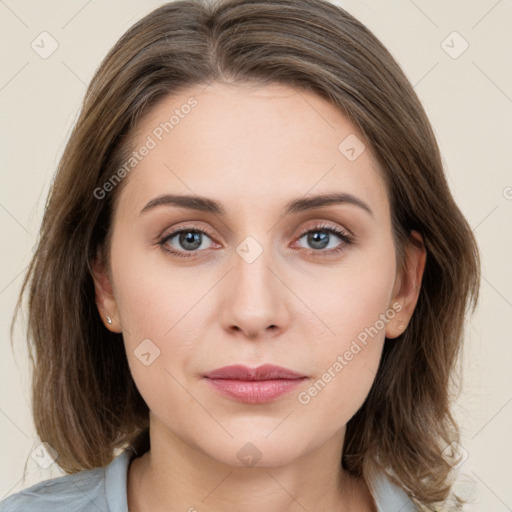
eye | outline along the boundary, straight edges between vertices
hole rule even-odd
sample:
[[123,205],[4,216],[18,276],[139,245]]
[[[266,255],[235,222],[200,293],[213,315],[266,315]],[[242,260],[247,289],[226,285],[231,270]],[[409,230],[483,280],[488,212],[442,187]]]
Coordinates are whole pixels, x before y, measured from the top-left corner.
[[[159,242],[159,244],[163,250],[179,257],[191,257],[199,249],[206,249],[212,246],[205,246],[204,241],[204,235],[211,240],[210,236],[207,231],[198,228],[194,226],[186,226],[165,235]],[[188,252],[192,254],[185,254]]]
[[[318,255],[322,257],[326,257],[337,254],[344,250],[346,247],[354,242],[354,237],[338,227],[324,224],[320,224],[301,233],[299,240],[305,239],[305,243],[309,244],[311,248],[308,252],[314,255]],[[336,245],[332,235],[342,241]]]

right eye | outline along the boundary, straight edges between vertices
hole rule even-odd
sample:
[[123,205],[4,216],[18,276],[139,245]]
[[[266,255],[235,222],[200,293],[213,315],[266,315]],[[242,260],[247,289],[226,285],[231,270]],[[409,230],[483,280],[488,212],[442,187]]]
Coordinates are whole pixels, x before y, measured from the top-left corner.
[[[203,245],[203,236],[211,237],[206,231],[195,226],[185,226],[165,234],[161,239],[159,243],[163,250],[173,255],[186,258],[194,256]],[[175,245],[169,244],[175,239]]]

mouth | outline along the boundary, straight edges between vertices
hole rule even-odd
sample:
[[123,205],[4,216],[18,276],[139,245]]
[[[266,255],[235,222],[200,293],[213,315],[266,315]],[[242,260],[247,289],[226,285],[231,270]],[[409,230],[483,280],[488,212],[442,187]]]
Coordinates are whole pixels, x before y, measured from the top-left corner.
[[228,398],[241,402],[253,404],[270,402],[289,393],[304,382],[308,377],[289,369],[273,365],[266,364],[253,369],[243,365],[236,365],[223,367],[203,375],[212,388]]

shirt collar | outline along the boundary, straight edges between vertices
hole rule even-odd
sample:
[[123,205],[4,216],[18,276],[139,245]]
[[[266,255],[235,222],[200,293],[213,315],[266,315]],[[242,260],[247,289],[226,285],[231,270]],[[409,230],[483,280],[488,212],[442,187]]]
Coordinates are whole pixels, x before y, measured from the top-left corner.
[[[131,460],[135,454],[129,449],[124,451],[113,460],[105,469],[105,491],[106,499],[109,511],[116,512],[128,512],[127,495],[127,482],[128,468]],[[376,503],[378,512],[413,512],[417,510],[404,490],[392,482],[390,478],[382,471],[375,472],[368,483],[370,491]]]

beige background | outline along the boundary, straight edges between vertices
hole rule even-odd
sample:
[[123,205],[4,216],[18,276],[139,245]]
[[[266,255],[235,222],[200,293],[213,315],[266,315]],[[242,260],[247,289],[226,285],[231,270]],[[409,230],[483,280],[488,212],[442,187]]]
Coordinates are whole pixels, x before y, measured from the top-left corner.
[[[468,457],[459,468],[461,485],[474,496],[470,511],[501,512],[512,510],[511,444],[509,438],[512,427],[512,337],[512,274],[510,267],[512,248],[512,60],[512,1],[349,0],[338,3],[371,28],[398,60],[424,104],[440,144],[451,189],[478,238],[483,260],[483,276],[479,309],[467,325],[467,341],[464,352],[464,390],[457,403],[456,414],[463,427],[463,447]],[[38,445],[30,414],[29,373],[21,328],[16,330],[12,354],[8,331],[15,300],[36,240],[49,185],[89,80],[105,54],[131,24],[162,3],[158,1],[47,1],[42,3],[7,0],[0,2],[0,16],[2,64],[0,75],[2,182],[0,190],[1,255],[0,286],[1,317],[0,398],[0,498],[40,481],[61,474],[54,464],[44,470],[29,456]],[[59,43],[56,51],[44,60],[31,47],[31,43],[45,30]],[[22,480],[23,468],[27,459],[28,478]],[[465,40],[469,46],[459,57]]]

